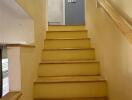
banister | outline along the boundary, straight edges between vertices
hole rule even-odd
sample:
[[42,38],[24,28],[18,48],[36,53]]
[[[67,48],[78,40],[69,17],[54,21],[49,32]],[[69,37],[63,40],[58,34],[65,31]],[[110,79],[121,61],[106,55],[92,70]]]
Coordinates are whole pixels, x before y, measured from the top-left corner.
[[104,10],[108,15],[115,23],[117,27],[125,36],[128,40],[128,41],[132,43],[132,27],[124,17],[122,17],[120,13],[119,14],[117,10],[116,12],[116,9],[107,1],[109,0],[97,0],[97,1],[101,8],[105,9]]

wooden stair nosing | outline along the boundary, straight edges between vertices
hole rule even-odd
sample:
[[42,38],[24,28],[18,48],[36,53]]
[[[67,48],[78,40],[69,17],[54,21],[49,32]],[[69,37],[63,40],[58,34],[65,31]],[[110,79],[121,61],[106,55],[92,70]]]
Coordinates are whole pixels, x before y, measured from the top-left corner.
[[55,31],[53,30],[54,31],[50,30],[46,31],[46,33],[50,33],[57,32],[88,32],[88,30],[78,30],[74,29],[76,30],[57,30]]
[[50,27],[54,26],[56,27],[59,26],[63,26],[61,27],[67,26],[71,27],[69,26],[73,27],[71,26],[76,26],[85,27],[85,24],[80,24],[82,25],[48,25],[48,27],[52,26]]
[[63,51],[76,50],[95,50],[95,48],[58,48],[56,49],[43,49],[43,51],[60,51],[65,50]]
[[101,63],[99,61],[93,60],[80,60],[75,61],[73,60],[74,61],[70,60],[65,61],[62,60],[58,61],[43,61],[39,63],[42,64],[67,64],[80,63]]
[[55,82],[51,81],[47,82],[49,81],[41,82],[37,82],[37,81],[33,83],[36,84],[45,84],[58,83],[89,83],[102,82],[106,82],[106,80],[101,80],[99,81],[59,81],[58,82],[56,81],[57,82],[53,81]]
[[51,39],[45,39],[45,41],[49,41],[58,40],[90,40],[90,38],[53,38]]
[[[44,77],[38,77],[38,79],[33,83],[36,84],[44,84],[57,83],[91,83],[95,82],[93,83],[98,82],[106,82],[106,80],[100,76],[97,76],[97,77],[98,78],[96,79],[88,79],[91,77],[87,76],[89,77],[85,76],[87,77],[78,76],[74,77],[76,76],[66,77],[61,77],[63,76],[57,77],[46,77],[42,76]],[[46,80],[47,79],[42,79],[45,78],[50,78]],[[96,77],[95,75],[95,77],[92,78],[95,78]],[[61,79],[58,79],[59,78]],[[83,78],[85,79],[82,79]]]
[[101,74],[95,74],[93,75],[61,75],[57,76],[53,75],[55,76],[51,76],[47,75],[43,76],[38,75],[39,78],[44,77],[72,77],[85,76],[101,76]]
[[36,98],[33,100],[102,100],[100,99],[104,100],[108,100],[108,97],[82,97],[78,98]]

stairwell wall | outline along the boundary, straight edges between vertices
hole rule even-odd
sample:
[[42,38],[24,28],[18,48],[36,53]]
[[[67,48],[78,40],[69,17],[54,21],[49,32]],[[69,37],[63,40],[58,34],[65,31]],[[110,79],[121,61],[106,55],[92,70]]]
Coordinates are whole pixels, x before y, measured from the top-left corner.
[[118,12],[120,12],[121,15],[126,19],[127,19],[127,20],[132,26],[132,0],[109,0],[110,3],[116,8]]
[[25,10],[26,11],[31,15],[34,21],[34,25],[35,35],[34,34],[35,40],[35,48],[28,48],[22,47],[21,50],[21,73],[22,79],[21,81],[22,85],[22,89],[21,89],[23,94],[20,100],[33,100],[33,82],[36,80],[37,76],[37,71],[39,64],[41,60],[41,52],[43,48],[44,44],[44,40],[45,32],[47,27],[46,14],[46,0],[17,0],[17,1]]
[[0,0],[0,43],[28,43],[33,43],[34,41],[34,24],[32,18],[25,13],[22,9],[15,1],[16,0]]
[[[132,94],[131,96],[132,90],[132,85],[131,87],[132,79],[132,60],[131,62],[132,54],[132,44],[130,44],[126,38],[116,27],[114,23],[105,12],[104,10],[100,8],[96,8],[96,0],[86,0],[86,8],[87,28],[89,31],[89,37],[91,37],[93,46],[94,48],[95,46],[96,50],[97,59],[101,61],[101,68],[102,74],[108,82],[108,90],[110,100],[132,100]],[[129,6],[130,10],[131,9],[130,7],[132,6]]]

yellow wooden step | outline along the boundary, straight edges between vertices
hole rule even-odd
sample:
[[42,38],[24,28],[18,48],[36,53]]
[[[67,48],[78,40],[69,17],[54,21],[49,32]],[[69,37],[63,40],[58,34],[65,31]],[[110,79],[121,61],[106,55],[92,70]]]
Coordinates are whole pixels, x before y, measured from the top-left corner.
[[107,92],[106,83],[104,79],[99,76],[79,76],[75,77],[42,77],[37,80],[34,84],[34,92],[35,90],[34,94],[35,98],[71,98],[88,97],[103,97],[107,96]]
[[78,61],[69,61],[65,62],[59,61],[58,62],[54,63],[56,62],[41,62],[40,65],[38,73],[38,76],[68,76],[72,75],[73,76],[80,75],[84,76],[82,75],[99,75],[100,73],[100,71],[99,62],[95,61],[83,61],[85,62],[81,61],[80,62]]
[[87,82],[91,82],[89,83],[94,82],[105,82],[104,78],[103,78],[100,76],[83,76],[77,75],[79,76],[56,76],[58,77],[54,76],[50,77],[51,76],[40,77],[36,80],[35,84],[44,84],[42,83],[47,84],[49,84],[52,83],[50,84],[55,83],[81,83],[85,82],[83,83]]
[[48,26],[48,30],[51,31],[74,31],[85,30],[86,29],[85,26]]
[[66,48],[90,48],[90,39],[86,38],[88,39],[46,39],[44,43],[44,48],[47,49],[51,49]]
[[47,98],[35,99],[33,100],[108,100],[108,98],[106,97],[82,97],[80,98]]
[[10,92],[8,93],[0,99],[1,100],[18,100],[22,95],[22,93],[21,92],[17,92],[13,91],[15,92]]
[[68,39],[66,38],[70,39],[69,38],[73,39],[82,38],[87,38],[88,32],[86,31],[48,31],[46,34],[46,38],[49,39]]
[[95,49],[93,48],[87,48],[89,49],[85,48],[87,49],[44,49],[42,53],[42,60],[48,60],[46,61],[51,60],[79,60],[83,59],[84,61],[84,59],[89,60],[94,60],[95,58]]

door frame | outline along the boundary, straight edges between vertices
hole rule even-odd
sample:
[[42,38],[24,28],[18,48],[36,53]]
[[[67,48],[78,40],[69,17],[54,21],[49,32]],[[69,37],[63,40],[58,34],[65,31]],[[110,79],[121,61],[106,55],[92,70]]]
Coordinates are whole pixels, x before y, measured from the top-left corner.
[[86,11],[87,7],[86,9],[87,5],[86,2],[88,1],[84,0],[84,14],[85,20],[84,18],[85,21],[84,26],[86,26],[87,20],[86,13],[87,15],[87,9]]
[[63,25],[65,25],[65,0],[63,0]]

